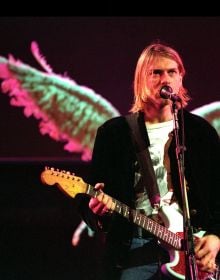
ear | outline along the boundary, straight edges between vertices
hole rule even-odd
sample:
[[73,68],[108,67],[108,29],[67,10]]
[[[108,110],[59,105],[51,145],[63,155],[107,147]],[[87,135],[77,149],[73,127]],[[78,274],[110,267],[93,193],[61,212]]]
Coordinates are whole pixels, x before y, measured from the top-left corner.
[[147,95],[145,94],[141,94],[141,101],[145,103],[147,102]]

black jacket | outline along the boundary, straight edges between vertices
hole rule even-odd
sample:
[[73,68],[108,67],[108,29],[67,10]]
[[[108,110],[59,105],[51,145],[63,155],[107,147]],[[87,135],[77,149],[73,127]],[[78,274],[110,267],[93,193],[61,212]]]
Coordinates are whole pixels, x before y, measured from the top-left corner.
[[[188,196],[191,215],[191,223],[194,227],[203,229],[220,236],[220,143],[218,135],[215,129],[205,120],[184,110],[185,144],[186,148],[185,155],[185,176],[189,187]],[[130,135],[129,127],[124,117],[121,116],[110,120],[105,123],[98,129],[93,153],[92,166],[92,176],[90,181],[93,185],[98,182],[105,182],[104,192],[133,208],[134,204],[134,163],[136,158]],[[108,231],[108,240],[119,243],[127,243],[131,238],[131,224],[124,218],[117,214],[102,219],[103,229]],[[174,190],[181,206],[181,197],[175,151],[175,143],[174,136],[169,149],[171,164],[172,179]],[[79,210],[83,218],[89,226],[96,230],[97,228],[97,218],[86,205],[88,200],[80,205]],[[139,124],[143,133],[147,133],[142,119]]]

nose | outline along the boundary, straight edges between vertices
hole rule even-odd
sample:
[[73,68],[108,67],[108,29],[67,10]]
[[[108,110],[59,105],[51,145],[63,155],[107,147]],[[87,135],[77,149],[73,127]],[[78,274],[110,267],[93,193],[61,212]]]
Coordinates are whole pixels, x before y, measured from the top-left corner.
[[168,85],[170,80],[169,74],[168,74],[165,70],[161,76],[161,84],[164,85]]

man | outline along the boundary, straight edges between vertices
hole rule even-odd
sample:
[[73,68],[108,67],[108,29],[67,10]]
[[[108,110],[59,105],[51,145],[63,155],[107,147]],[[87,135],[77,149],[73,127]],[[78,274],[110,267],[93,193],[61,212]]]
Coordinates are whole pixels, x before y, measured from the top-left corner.
[[[162,266],[163,273],[161,273],[161,264],[169,262],[169,251],[172,258],[176,258],[169,247],[165,249],[157,244],[157,240],[154,236],[154,232],[150,233],[133,223],[133,219],[128,214],[128,219],[117,213],[115,201],[112,197],[151,218],[159,224],[166,225],[166,220],[161,213],[164,206],[169,208],[175,205],[176,213],[181,213],[183,207],[180,175],[177,162],[176,139],[173,132],[174,124],[174,112],[178,110],[178,125],[185,130],[184,176],[187,186],[187,191],[192,224],[194,231],[201,229],[207,232],[202,238],[196,240],[195,247],[195,256],[199,274],[203,272],[210,276],[216,269],[216,257],[219,251],[220,245],[219,235],[220,231],[220,203],[219,194],[220,180],[219,173],[220,147],[219,138],[214,128],[203,119],[182,109],[187,105],[189,98],[182,82],[185,74],[184,66],[180,56],[173,48],[159,43],[149,45],[142,53],[137,63],[134,82],[134,103],[131,109],[132,114],[137,116],[141,134],[145,143],[149,139],[149,151],[155,173],[161,199],[159,209],[154,209],[149,191],[150,187],[148,182],[144,181],[143,174],[138,161],[133,143],[131,130],[125,117],[119,117],[109,120],[98,129],[94,147],[92,163],[93,169],[91,182],[96,184],[95,188],[101,191],[97,198],[91,198],[86,205],[82,203],[79,209],[83,218],[92,229],[106,231],[105,249],[103,259],[101,279],[141,280],[152,279],[168,279],[174,275],[175,279],[175,271],[170,273],[166,266]],[[169,222],[181,224],[180,229],[184,231],[181,221],[168,217]],[[161,89],[168,91],[167,100],[161,97]],[[176,101],[169,97],[169,91],[176,93]],[[183,265],[185,259],[181,257],[179,266]],[[182,134],[182,129],[179,129],[180,139]]]

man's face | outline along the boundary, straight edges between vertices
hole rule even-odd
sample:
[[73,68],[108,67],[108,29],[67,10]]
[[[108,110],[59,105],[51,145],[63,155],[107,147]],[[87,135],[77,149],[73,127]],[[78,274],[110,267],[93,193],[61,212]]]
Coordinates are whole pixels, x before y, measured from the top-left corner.
[[152,60],[148,66],[148,68],[146,80],[146,85],[149,91],[148,99],[149,98],[154,101],[157,102],[162,102],[161,98],[159,94],[160,90],[162,86],[167,85],[171,87],[174,93],[178,94],[180,87],[181,89],[182,83],[182,76],[179,71],[177,63],[175,61],[168,58],[162,57],[157,57],[153,59]]

